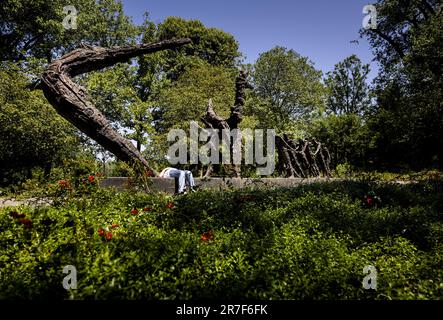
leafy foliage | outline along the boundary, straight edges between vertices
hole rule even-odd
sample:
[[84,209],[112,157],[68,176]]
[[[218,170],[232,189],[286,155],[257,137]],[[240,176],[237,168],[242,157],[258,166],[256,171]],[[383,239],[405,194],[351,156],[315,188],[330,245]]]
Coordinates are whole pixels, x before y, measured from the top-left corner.
[[[159,194],[116,193],[112,191],[99,189],[89,195],[80,193],[55,206],[34,209],[22,207],[17,212],[6,209],[0,210],[1,273],[0,290],[2,298],[147,299],[249,298],[258,299],[436,299],[442,296],[442,225],[442,183],[428,183],[400,186],[348,182],[344,183],[315,184],[286,189],[255,189],[225,192],[202,191],[186,197],[176,198]],[[78,272],[78,290],[65,291],[61,285],[64,265],[75,265]],[[374,265],[378,271],[378,291],[362,289],[363,269],[365,265]],[[367,201],[368,197],[379,198],[378,205]]]
[[56,114],[55,110],[47,103],[41,92],[28,90],[29,83],[26,77],[21,73],[16,65],[5,62],[0,72],[0,180],[0,184],[14,183],[22,179],[24,174],[30,176],[28,171],[34,167],[40,167],[48,169],[52,166],[58,164],[78,151],[78,144],[74,128],[68,123]]
[[440,27],[443,20],[443,13],[441,1],[428,0],[424,1],[380,0],[376,5],[378,16],[378,24],[377,29],[362,30],[362,34],[369,39],[377,60],[383,66],[377,81],[377,92],[379,111],[372,122],[371,129],[379,134],[378,151],[378,164],[388,166],[408,165],[415,169],[427,166],[441,166],[443,157],[442,152],[442,96],[442,38],[443,34]]
[[361,167],[370,166],[373,161],[375,145],[375,141],[377,137],[370,129],[361,116],[354,114],[334,115],[332,114],[322,118],[314,120],[308,130],[310,135],[325,145],[330,152],[334,166],[345,163],[351,163],[356,166]]
[[289,125],[291,121],[298,120],[304,120],[324,109],[323,99],[325,92],[324,88],[320,81],[322,73],[314,68],[313,64],[305,57],[301,56],[293,50],[289,50],[282,47],[275,47],[269,51],[261,54],[254,66],[252,76],[255,88],[253,97],[250,99],[249,104],[252,111],[259,119],[263,128],[274,128],[281,131]]
[[325,82],[328,92],[327,111],[339,115],[352,113],[360,115],[366,114],[370,110],[371,102],[367,77],[370,71],[369,65],[363,65],[358,57],[354,55],[352,55],[337,64],[332,72],[328,72]]
[[[25,60],[29,56],[46,59],[48,63],[53,58],[68,52],[77,47],[82,42],[86,44],[104,46],[104,47],[128,43],[136,36],[138,29],[123,12],[122,2],[112,0],[74,0],[70,1],[58,0],[51,1],[37,0],[4,0],[0,9],[0,29],[1,35],[0,60]],[[64,29],[62,22],[66,15],[63,11],[63,7],[68,5],[74,6],[77,10],[77,29],[69,30]]]
[[213,99],[213,101],[219,111],[221,116],[227,117],[234,102],[234,91],[235,87],[234,80],[236,74],[226,68],[213,66],[207,63],[200,63],[202,64],[188,69],[180,77],[177,82],[170,86],[162,92],[160,102],[162,117],[162,121],[158,123],[158,129],[165,130],[162,128],[180,128],[184,129],[189,128],[189,121],[199,121],[199,118],[204,115],[209,99]]

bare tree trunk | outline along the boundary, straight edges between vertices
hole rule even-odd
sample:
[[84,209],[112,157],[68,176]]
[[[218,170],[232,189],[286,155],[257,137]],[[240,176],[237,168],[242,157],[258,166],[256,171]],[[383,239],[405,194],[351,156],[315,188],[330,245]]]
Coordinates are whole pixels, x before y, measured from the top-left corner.
[[292,165],[294,169],[294,175],[301,178],[306,178],[306,176],[303,170],[303,168],[299,161],[299,154],[297,151],[297,147],[295,143],[291,140],[288,139],[286,135],[285,134],[286,143],[291,149],[288,151],[291,156],[292,160]]
[[282,156],[279,160],[281,162],[280,166],[285,169],[286,173],[285,177],[293,177],[297,175],[295,170],[292,164],[291,158],[289,154],[288,149],[285,145],[285,144],[284,140],[280,137],[276,135],[276,144],[278,149]]
[[[234,106],[231,109],[230,117],[226,120],[217,115],[213,108],[212,100],[209,101],[205,116],[202,120],[207,126],[211,128],[220,130],[220,137],[221,135],[221,130],[225,129],[230,130],[237,129],[242,120],[242,112],[246,97],[246,92],[245,90],[252,87],[247,81],[247,74],[241,70],[239,75],[236,79],[236,90]],[[237,179],[241,177],[241,164],[233,164],[234,175]],[[233,163],[234,155],[234,142],[232,138],[230,140],[230,147],[231,163]]]
[[300,140],[297,142],[290,140],[285,133],[282,138],[276,135],[276,144],[279,156],[279,168],[284,168],[286,172],[286,177],[299,177],[303,178],[316,177],[323,175],[329,177],[331,176],[330,166],[331,158],[328,149],[316,141]]
[[111,66],[117,63],[126,62],[135,57],[145,54],[167,49],[173,49],[191,43],[191,39],[179,39],[175,40],[168,40],[155,43],[132,46],[125,46],[109,48],[93,47],[86,46],[76,49],[51,63],[42,75],[42,88],[46,97],[60,115],[70,122],[89,137],[111,152],[120,160],[137,164],[152,171],[156,176],[157,174],[130,141],[126,139],[113,129],[108,121],[104,116],[88,99],[85,89],[72,80],[74,76]]

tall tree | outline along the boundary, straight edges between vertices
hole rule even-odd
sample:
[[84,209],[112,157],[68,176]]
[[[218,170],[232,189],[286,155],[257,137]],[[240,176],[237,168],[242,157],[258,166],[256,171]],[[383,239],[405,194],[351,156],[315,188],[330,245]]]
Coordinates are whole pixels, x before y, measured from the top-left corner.
[[370,71],[369,64],[362,64],[361,60],[356,55],[352,55],[337,64],[332,72],[328,72],[325,81],[328,95],[327,100],[327,111],[337,115],[344,114],[355,114],[362,115],[368,112],[371,105],[371,100],[369,86],[367,83],[367,77]]
[[255,65],[252,73],[254,89],[254,97],[249,103],[257,110],[257,114],[262,125],[268,128],[275,128],[279,130],[284,130],[289,124],[295,120],[305,119],[320,109],[324,108],[324,87],[321,82],[322,72],[315,69],[312,63],[305,57],[301,56],[293,50],[289,50],[283,47],[275,47],[269,51],[261,54]]
[[[201,22],[197,20],[187,20],[177,17],[169,17],[156,26],[146,15],[143,27],[143,42],[147,43],[165,39],[185,37],[192,39],[192,43],[174,51],[162,52],[147,56],[140,57],[139,62],[138,81],[137,86],[141,100],[149,103],[153,106],[154,120],[161,122],[163,114],[169,111],[164,110],[165,104],[158,105],[159,99],[164,100],[164,95],[159,94],[164,90],[170,90],[178,80],[182,83],[178,87],[183,87],[185,81],[182,74],[192,72],[201,73],[203,68],[207,68],[209,73],[214,74],[213,70],[208,70],[213,67],[218,69],[222,78],[227,73],[235,74],[237,61],[241,55],[238,49],[238,43],[232,35],[215,28],[208,28]],[[191,109],[198,106],[187,106],[191,108],[187,114],[196,117]],[[186,83],[192,86],[192,79]],[[198,75],[196,79],[202,79]],[[192,88],[189,89],[194,92]]]
[[378,117],[372,121],[373,129],[380,136],[379,143],[380,158],[392,165],[406,163],[417,168],[433,165],[443,166],[443,92],[442,66],[443,56],[443,32],[441,26],[443,22],[443,4],[438,0],[379,0],[376,4],[378,17],[376,29],[361,30],[361,34],[369,39],[377,60],[381,66],[381,72],[377,80],[377,93],[379,109]]
[[167,144],[166,135],[170,128],[189,128],[189,121],[198,120],[204,113],[205,107],[209,98],[213,99],[222,113],[228,112],[232,102],[237,60],[241,55],[238,49],[238,43],[232,35],[218,29],[206,27],[203,23],[197,20],[187,20],[177,17],[169,17],[157,25],[150,20],[149,15],[145,15],[145,20],[142,26],[142,42],[147,43],[170,38],[185,37],[192,39],[192,43],[172,51],[167,51],[141,56],[138,62],[137,78],[134,86],[137,91],[138,98],[147,106],[153,117],[152,122],[156,131],[155,134],[150,134],[147,141],[145,156],[149,158],[154,157],[155,162],[164,165]]
[[122,63],[101,72],[94,72],[84,78],[83,82],[88,89],[91,99],[94,104],[106,117],[111,123],[115,129],[124,133],[127,138],[135,141],[138,151],[141,151],[142,145],[147,144],[147,135],[153,131],[151,110],[151,105],[147,102],[142,101],[138,94],[137,85],[137,66],[132,66],[126,63]]
[[163,90],[160,95],[159,105],[161,112],[161,118],[156,121],[156,127],[159,132],[165,132],[171,128],[180,128],[184,129],[189,128],[189,121],[197,121],[204,114],[208,100],[212,99],[221,115],[227,116],[234,99],[234,91],[235,87],[234,83],[235,75],[231,70],[221,67],[213,66],[206,62],[201,62],[200,64],[189,68],[179,77],[177,81]]
[[137,65],[119,64],[111,68],[87,75],[82,83],[86,86],[91,95],[92,100],[99,110],[112,122],[113,126],[121,132],[127,132],[126,137],[135,140],[138,150],[145,148],[145,157],[158,161],[163,161],[165,152],[165,131],[179,125],[190,128],[186,120],[197,120],[202,113],[209,97],[220,103],[220,107],[229,109],[228,99],[222,97],[223,102],[218,98],[232,92],[236,59],[240,56],[238,45],[233,36],[217,29],[205,27],[200,21],[171,17],[157,25],[151,21],[147,13],[144,22],[140,28],[143,43],[151,43],[169,37],[175,38],[185,34],[195,40],[181,49],[156,52],[139,57]]

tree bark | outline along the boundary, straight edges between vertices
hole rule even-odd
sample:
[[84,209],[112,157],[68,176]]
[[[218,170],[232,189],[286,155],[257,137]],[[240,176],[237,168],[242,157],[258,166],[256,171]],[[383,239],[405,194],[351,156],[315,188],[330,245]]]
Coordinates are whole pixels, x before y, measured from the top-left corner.
[[279,162],[278,167],[285,169],[286,172],[285,177],[299,177],[304,178],[324,176],[329,177],[331,176],[330,165],[330,155],[328,149],[316,141],[300,140],[296,141],[290,140],[285,133],[282,138],[276,135],[276,144],[279,156]]
[[167,49],[173,49],[191,43],[191,39],[178,39],[174,40],[167,40],[155,43],[132,46],[123,46],[107,48],[85,46],[76,49],[51,63],[42,75],[42,89],[47,99],[60,115],[70,122],[89,137],[111,152],[120,160],[140,165],[157,175],[133,144],[112,128],[109,122],[104,116],[88,99],[85,89],[73,81],[74,76],[112,66],[117,63],[127,62],[132,58],[145,54]]
[[285,170],[286,172],[285,176],[288,177],[293,177],[295,176],[300,177],[300,176],[294,168],[293,166],[293,162],[291,159],[289,152],[290,149],[287,147],[286,143],[281,137],[277,136],[275,138],[277,148],[279,151],[279,166]]
[[[237,129],[242,120],[242,111],[245,104],[246,94],[246,89],[253,87],[247,82],[247,74],[241,70],[239,75],[236,79],[236,86],[234,106],[231,109],[230,117],[226,120],[217,115],[213,108],[212,100],[209,101],[205,115],[201,120],[209,127],[220,130],[220,138],[221,136],[221,130],[225,129],[230,130]],[[233,164],[234,172],[234,176],[240,179],[241,175],[241,165],[237,164]],[[234,141],[231,137],[230,146],[231,163],[233,163],[234,149]]]

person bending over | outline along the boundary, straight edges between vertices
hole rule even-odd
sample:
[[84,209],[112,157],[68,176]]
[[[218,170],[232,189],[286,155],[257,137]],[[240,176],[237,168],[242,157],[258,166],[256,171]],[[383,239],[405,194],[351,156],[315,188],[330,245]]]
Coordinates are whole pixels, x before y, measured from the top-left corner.
[[193,176],[191,171],[187,170],[180,170],[175,168],[167,167],[161,172],[159,176],[162,178],[178,178],[178,193],[184,193],[185,191],[186,186],[189,186],[191,191],[195,193],[195,185]]

